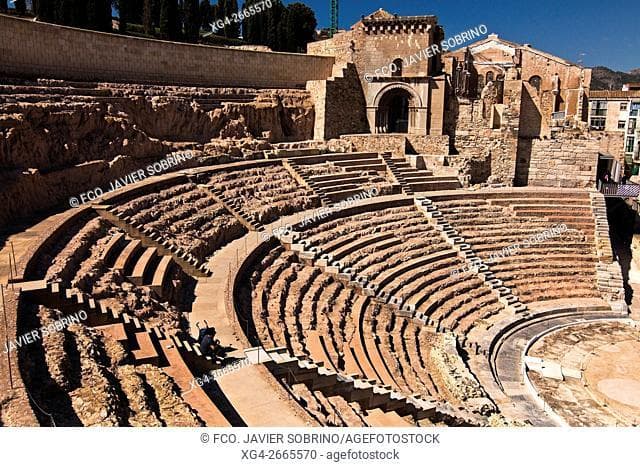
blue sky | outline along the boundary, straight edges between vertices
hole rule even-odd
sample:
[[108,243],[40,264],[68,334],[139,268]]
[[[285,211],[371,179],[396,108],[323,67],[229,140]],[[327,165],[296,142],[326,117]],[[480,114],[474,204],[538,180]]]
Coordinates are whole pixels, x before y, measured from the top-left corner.
[[[603,65],[616,70],[625,71],[640,67],[640,0],[541,0],[519,1],[495,0],[340,0],[340,27],[347,29],[363,16],[381,8],[402,15],[435,14],[444,27],[447,37],[484,23],[490,32],[494,32],[506,39],[521,43],[529,43],[534,47],[554,54],[574,62],[581,60],[587,66]],[[320,27],[328,27],[330,19],[329,12],[330,0],[299,0],[314,9]],[[295,0],[285,0],[286,4]]]

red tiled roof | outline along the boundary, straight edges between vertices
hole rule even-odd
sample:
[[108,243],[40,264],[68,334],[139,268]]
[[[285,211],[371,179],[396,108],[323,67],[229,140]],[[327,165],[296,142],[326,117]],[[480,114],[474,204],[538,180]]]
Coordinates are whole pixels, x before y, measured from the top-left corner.
[[598,99],[633,98],[640,97],[640,90],[625,91],[619,90],[591,90],[589,94],[589,99],[600,98]]

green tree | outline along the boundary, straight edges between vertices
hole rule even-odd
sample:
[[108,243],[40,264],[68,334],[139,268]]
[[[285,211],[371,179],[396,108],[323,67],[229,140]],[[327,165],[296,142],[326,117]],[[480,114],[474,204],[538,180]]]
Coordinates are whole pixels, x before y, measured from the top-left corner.
[[[266,36],[265,32],[266,22],[266,13],[264,9],[254,14],[243,20],[242,25],[242,35],[244,40],[249,43],[254,44],[266,45]],[[249,8],[264,0],[247,0],[242,6],[243,10],[249,10]]]
[[151,8],[152,22],[154,26],[154,28],[158,28],[160,24],[161,2],[161,0],[151,0]]
[[[71,18],[71,13],[70,9],[72,5],[72,0],[57,0],[55,7],[55,11],[53,17],[55,22],[67,25],[70,24]],[[45,2],[48,0],[40,0]]]
[[265,40],[263,45],[267,45],[273,50],[282,50],[281,46],[282,28],[281,22],[285,8],[281,0],[272,0],[273,6],[265,11]]
[[238,14],[238,4],[237,0],[226,0],[226,15],[231,22],[225,29],[225,37],[237,39],[240,34],[240,22],[233,21],[238,19],[237,12]]
[[128,4],[128,15],[129,23],[138,24],[143,24],[144,6],[145,0],[126,0]]
[[130,20],[130,13],[131,15],[130,8],[131,4],[130,4],[129,0],[116,0],[117,2],[118,17],[119,23],[119,32],[123,34],[127,32],[128,27],[127,27]]
[[15,1],[14,5],[17,13],[22,15],[26,13],[26,4],[25,0],[15,0]]
[[111,0],[88,0],[86,8],[87,23],[83,26],[87,28],[105,32],[112,32],[111,4]]
[[[210,15],[210,19],[209,23],[213,23],[214,22],[218,19],[219,13],[219,6],[218,4],[214,4],[212,5],[211,6]],[[211,30],[211,27],[212,26],[209,25],[205,26],[206,29]]]
[[196,43],[199,37],[200,19],[200,14],[198,0],[185,0],[184,7],[184,27],[185,39],[189,42]]
[[[272,7],[252,15],[242,22],[243,39],[249,43],[269,46],[272,50],[296,52],[305,52],[307,43],[313,40],[317,23],[314,12],[303,3],[297,2],[286,7],[281,0],[272,0]],[[260,3],[262,0],[247,0],[243,5],[243,10]]]
[[288,5],[285,19],[284,34],[284,50],[291,52],[298,52],[305,53],[307,44],[313,40],[317,23],[313,10],[303,3],[298,2]]
[[47,22],[51,22],[55,21],[56,17],[56,5],[49,0],[33,0],[33,11],[36,16],[40,21]]
[[[227,37],[229,24],[227,24],[227,17],[231,22],[231,14],[229,10],[229,0],[218,0],[217,4],[213,6],[212,10],[213,14],[213,22],[216,23],[222,22],[224,24],[223,28],[218,30],[215,35],[223,36]],[[218,28],[218,25],[215,26]]]
[[213,22],[213,15],[212,17],[213,10],[212,6],[208,0],[202,0],[199,7],[200,15],[200,29],[210,30],[210,23]]
[[153,16],[153,12],[152,10],[154,5],[152,0],[144,0],[143,13],[143,25],[145,34],[150,35],[154,34]]
[[[219,0],[215,6],[214,13],[214,20],[216,23],[221,20],[224,24],[226,19],[228,9],[227,0]],[[222,30],[217,31],[216,35],[226,36],[227,25],[225,24]]]
[[178,31],[178,9],[176,0],[161,0],[160,5],[160,33],[163,39],[173,40],[177,40],[179,36]]

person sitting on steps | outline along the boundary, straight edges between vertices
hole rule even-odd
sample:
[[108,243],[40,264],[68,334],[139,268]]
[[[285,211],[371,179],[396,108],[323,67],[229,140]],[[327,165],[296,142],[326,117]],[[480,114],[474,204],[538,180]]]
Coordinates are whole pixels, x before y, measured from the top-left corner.
[[223,358],[220,354],[222,353],[223,349],[220,343],[219,339],[215,339],[216,331],[214,327],[209,327],[205,321],[206,328],[199,328],[199,323],[195,323],[199,330],[199,331],[197,340],[200,346],[201,351],[203,355],[212,357],[217,360]]

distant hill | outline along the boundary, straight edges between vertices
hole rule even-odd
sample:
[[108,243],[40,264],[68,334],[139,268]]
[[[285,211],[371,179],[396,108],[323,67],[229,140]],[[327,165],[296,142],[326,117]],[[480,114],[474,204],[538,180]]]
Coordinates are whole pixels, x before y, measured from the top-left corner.
[[610,89],[617,90],[621,89],[623,84],[631,82],[640,82],[640,67],[629,71],[628,73],[612,70],[606,67],[600,66],[592,67],[592,74],[591,89],[596,90],[608,90]]

